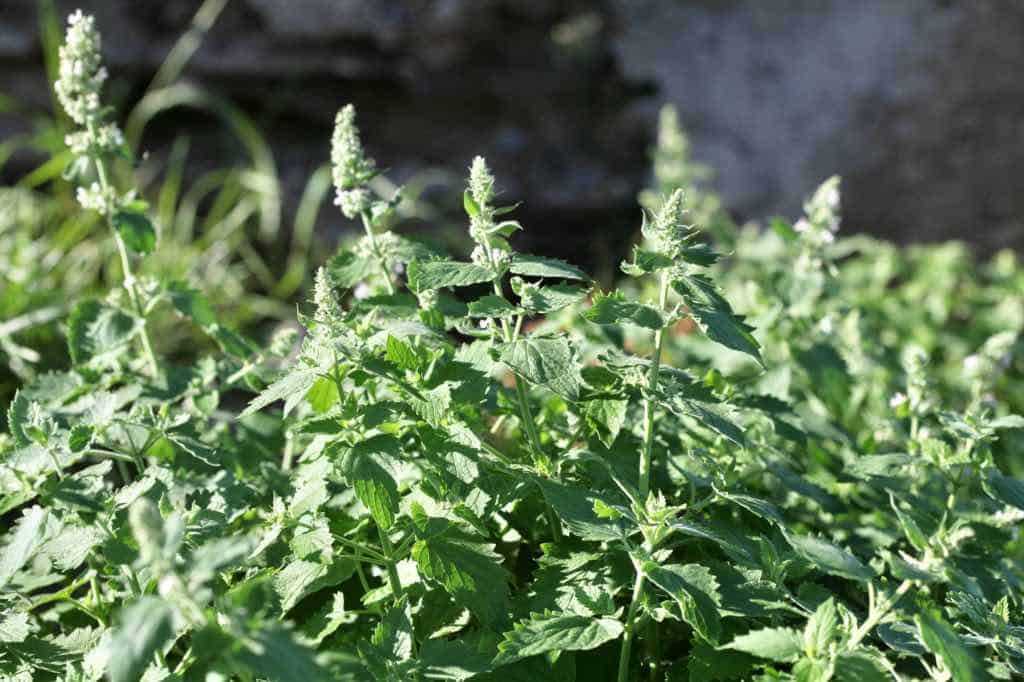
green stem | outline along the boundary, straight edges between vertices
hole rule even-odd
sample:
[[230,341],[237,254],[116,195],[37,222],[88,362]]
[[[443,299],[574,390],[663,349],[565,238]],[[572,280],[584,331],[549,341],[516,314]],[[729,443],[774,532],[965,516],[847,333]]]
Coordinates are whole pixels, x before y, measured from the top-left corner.
[[394,558],[394,550],[386,531],[378,525],[378,533],[382,547],[383,553],[387,559],[387,570],[390,588],[396,601],[402,596],[403,590]]
[[657,620],[651,619],[648,624],[647,646],[648,654],[648,664],[649,678],[650,682],[659,682],[658,678],[661,673],[660,666],[660,640]]
[[393,295],[395,290],[387,264],[385,259],[381,253],[373,231],[372,220],[368,212],[363,210],[361,216],[364,227],[371,249],[378,261],[386,284],[387,290],[389,295]]
[[[130,301],[141,321],[140,337],[144,353],[150,369],[150,373],[155,377],[158,373],[158,364],[150,341],[146,323],[146,315],[142,306],[126,245],[113,222],[113,218],[108,211],[105,215],[105,219],[114,237],[119,252],[122,269],[124,287],[128,293]],[[102,193],[106,195],[110,187],[104,163],[100,157],[96,156],[93,159]]]
[[[651,473],[654,435],[654,412],[655,408],[653,394],[657,391],[660,375],[660,365],[663,345],[664,329],[660,329],[655,332],[654,343],[654,351],[652,356],[647,388],[648,394],[644,401],[644,438],[639,465],[639,484],[640,500],[645,503],[649,494]],[[667,300],[668,286],[668,280],[667,273],[663,272],[661,276],[659,299],[659,311],[664,312]]]
[[617,679],[617,682],[629,682],[629,672],[632,643],[635,627],[635,619],[645,581],[645,575],[638,569],[632,593],[631,602],[627,614],[623,640],[621,645]]
[[913,583],[911,579],[906,579],[897,588],[891,597],[885,598],[872,609],[864,623],[856,630],[847,644],[847,649],[853,651],[861,642],[881,620],[887,614],[888,614],[904,594],[909,590]]

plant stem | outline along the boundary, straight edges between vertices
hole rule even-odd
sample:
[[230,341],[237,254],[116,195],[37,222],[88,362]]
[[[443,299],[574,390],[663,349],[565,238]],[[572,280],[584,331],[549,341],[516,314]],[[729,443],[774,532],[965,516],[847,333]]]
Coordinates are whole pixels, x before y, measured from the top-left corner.
[[387,264],[385,259],[381,253],[373,231],[372,220],[368,212],[363,210],[361,216],[365,231],[372,250],[377,259],[383,275],[389,295],[393,295],[395,290]]
[[[660,329],[655,332],[654,343],[654,351],[652,356],[647,388],[648,394],[644,402],[644,437],[639,466],[639,490],[641,502],[646,502],[650,487],[654,433],[654,414],[655,406],[652,394],[657,390],[660,376],[660,366],[663,343],[664,330]],[[663,313],[667,302],[668,284],[667,274],[663,271],[661,278],[659,297],[659,310]]]
[[[119,252],[123,277],[123,284],[128,293],[130,301],[141,321],[140,337],[144,353],[152,375],[156,376],[159,372],[156,357],[153,351],[146,325],[146,315],[142,306],[126,245],[113,222],[113,218],[108,211],[105,216],[107,224],[113,235]],[[110,187],[104,163],[100,157],[94,155],[93,160],[96,169],[98,181],[102,192],[106,195]]]
[[638,568],[624,630],[624,637],[621,645],[617,679],[617,682],[629,682],[629,671],[632,643],[635,627],[635,617],[640,603],[640,599],[645,581],[645,574]]
[[902,582],[890,597],[883,597],[877,601],[863,624],[856,630],[846,645],[849,650],[856,648],[861,642],[881,620],[896,604],[899,600],[909,589],[914,584],[910,578]]
[[378,525],[378,533],[382,547],[383,553],[387,559],[387,568],[389,583],[393,596],[396,601],[402,596],[403,590],[396,566],[393,547],[386,531]]

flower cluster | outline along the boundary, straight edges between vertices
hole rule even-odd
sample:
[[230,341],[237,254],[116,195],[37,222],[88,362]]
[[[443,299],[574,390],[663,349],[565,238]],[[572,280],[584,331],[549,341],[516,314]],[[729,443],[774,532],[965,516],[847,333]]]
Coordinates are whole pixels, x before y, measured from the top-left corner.
[[107,78],[107,71],[102,65],[101,40],[93,17],[77,11],[69,17],[65,41],[59,51],[59,77],[54,86],[59,101],[70,118],[83,129],[66,135],[65,143],[77,155],[97,154],[111,151],[123,146],[124,136],[115,124],[104,122],[100,96],[103,85]]
[[683,218],[687,211],[685,204],[685,196],[683,190],[677,188],[662,204],[661,208],[648,219],[646,215],[642,230],[645,237],[651,241],[658,250],[673,259],[677,257],[692,236],[692,226],[683,223]]
[[820,185],[812,197],[804,205],[805,217],[798,220],[792,228],[798,233],[809,247],[818,248],[834,243],[839,227],[840,220],[839,215],[840,204],[839,185],[840,180],[838,176],[833,176]]
[[356,112],[352,104],[348,104],[339,111],[336,117],[332,143],[331,157],[333,169],[333,178],[336,191],[335,203],[346,217],[353,218],[370,209],[373,197],[365,184],[377,174],[375,161],[366,156],[355,121]]

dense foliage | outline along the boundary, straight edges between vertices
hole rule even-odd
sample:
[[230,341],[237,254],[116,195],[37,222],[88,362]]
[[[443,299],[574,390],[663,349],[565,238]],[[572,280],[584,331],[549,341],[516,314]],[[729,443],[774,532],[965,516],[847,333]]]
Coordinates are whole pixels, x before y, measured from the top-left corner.
[[[810,197],[800,220],[737,228],[710,194],[680,191],[696,179],[673,115],[665,113],[655,156],[656,187],[645,195],[640,241],[624,263],[620,287],[605,292],[571,263],[515,252],[515,206],[499,205],[495,179],[482,158],[473,160],[464,197],[472,254],[462,261],[390,230],[403,193],[380,197],[379,168],[364,150],[351,105],[339,111],[331,155],[337,205],[365,234],[318,269],[310,302],[299,311],[300,333],[286,329],[261,345],[232,330],[208,297],[185,278],[140,275],[140,262],[159,257],[163,241],[147,203],[108,171],[127,146],[100,97],[104,77],[94,20],[76,13],[70,20],[55,91],[75,127],[66,139],[81,209],[99,215],[120,263],[120,286],[74,303],[64,325],[70,370],[34,374],[9,403],[7,436],[0,440],[0,643],[2,679],[483,680],[985,680],[1024,676],[1024,514],[1023,409],[1024,270],[1008,252],[979,267],[959,245],[901,249],[864,238],[839,239],[839,180],[830,179]],[[31,249],[40,222],[13,214],[3,224],[4,248]],[[153,331],[174,329],[171,340],[206,334],[217,349],[195,358]],[[25,344],[3,349],[26,368],[42,359]],[[686,224],[691,216],[709,224],[707,233]]]

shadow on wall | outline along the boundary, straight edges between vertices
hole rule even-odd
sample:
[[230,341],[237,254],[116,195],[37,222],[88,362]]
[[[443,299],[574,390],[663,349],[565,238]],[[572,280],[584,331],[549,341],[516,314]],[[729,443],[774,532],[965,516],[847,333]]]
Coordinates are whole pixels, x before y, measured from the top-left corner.
[[[252,114],[274,145],[287,193],[295,197],[311,171],[325,160],[333,113],[346,100],[358,104],[370,151],[400,179],[426,166],[440,166],[461,175],[475,153],[487,155],[508,198],[523,201],[541,249],[569,253],[584,240],[616,242],[637,226],[636,192],[647,182],[648,156],[658,105],[675,101],[693,142],[694,157],[717,169],[717,188],[728,206],[742,218],[797,214],[802,201],[828,174],[844,175],[845,226],[905,241],[967,238],[983,250],[1024,243],[1024,192],[1017,191],[1024,154],[1024,45],[1024,6],[997,0],[861,0],[694,1],[674,0],[443,0],[385,3],[368,0],[231,0],[188,68],[189,77],[237,102]],[[114,72],[135,77],[130,87],[111,93],[126,101],[139,92],[191,19],[197,3],[184,0],[57,1],[62,14],[79,5],[95,14],[109,40],[105,49]],[[8,0],[0,17],[0,91],[40,107],[49,105],[36,33],[35,0]],[[217,122],[181,113],[154,127],[144,144],[157,155],[180,128],[188,128],[194,139],[215,138]],[[0,118],[0,135],[25,123]]]

